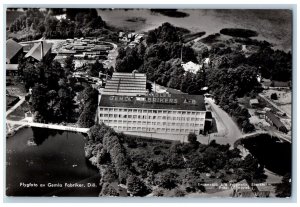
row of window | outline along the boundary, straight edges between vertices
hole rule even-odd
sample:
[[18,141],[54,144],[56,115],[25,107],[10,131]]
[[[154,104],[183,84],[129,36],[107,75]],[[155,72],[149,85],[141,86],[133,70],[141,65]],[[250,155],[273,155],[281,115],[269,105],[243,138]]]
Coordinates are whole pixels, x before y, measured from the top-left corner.
[[189,121],[204,121],[204,118],[197,118],[191,117],[193,118],[187,117],[176,117],[158,116],[152,116],[140,115],[136,115],[118,114],[104,114],[100,113],[99,116],[99,117],[103,117],[107,118],[107,117],[111,118],[115,118],[136,119],[145,119],[166,120],[171,120],[176,121],[174,120]]
[[199,130],[183,129],[173,128],[175,129],[167,128],[156,128],[138,127],[133,127],[115,126],[111,126],[118,130],[122,131],[136,131],[151,132],[155,132],[159,133],[159,132],[163,133],[167,132],[172,133],[170,132],[179,133],[187,133],[194,132],[195,134],[199,134]]
[[165,122],[153,122],[131,121],[123,122],[120,120],[116,121],[112,120],[100,120],[100,122],[103,122],[110,125],[135,125],[158,126],[171,126],[176,127],[174,126],[181,127],[199,127],[203,128],[204,126],[204,124],[195,123],[197,124],[191,123],[183,123]]
[[148,113],[158,114],[156,113],[165,114],[172,114],[193,115],[205,115],[205,112],[186,111],[168,110],[161,110],[143,109],[136,109],[118,108],[105,108],[100,107],[100,111],[113,112],[118,112],[135,113],[139,113],[139,114],[143,113],[150,114]]

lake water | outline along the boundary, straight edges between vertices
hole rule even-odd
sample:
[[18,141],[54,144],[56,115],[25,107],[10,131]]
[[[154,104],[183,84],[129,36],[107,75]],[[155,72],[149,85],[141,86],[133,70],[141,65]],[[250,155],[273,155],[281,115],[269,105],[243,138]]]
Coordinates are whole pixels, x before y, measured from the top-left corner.
[[[6,140],[6,194],[9,196],[98,196],[100,190],[98,185],[100,178],[98,170],[87,161],[84,154],[84,137],[82,134],[60,131],[35,128],[24,128],[17,132],[14,136],[10,137]],[[77,184],[81,184],[81,187],[65,187],[65,183]],[[38,187],[24,187],[29,183],[38,185]],[[89,182],[94,186],[88,187]],[[57,185],[48,186],[49,183]],[[40,187],[41,184],[46,186]]]
[[[208,34],[218,33],[222,28],[238,28],[251,29],[256,31],[260,34],[256,39],[265,40],[273,44],[276,49],[291,50],[292,20],[292,14],[291,10],[262,10],[222,9],[194,9],[178,10],[189,14],[189,16],[181,18],[171,17],[152,12],[146,9],[133,9],[127,10],[116,9],[112,10],[98,10],[98,14],[109,24],[118,27],[120,27],[138,32],[144,32],[158,27],[164,22],[168,22],[176,26],[183,27],[195,32],[205,31]],[[141,17],[145,19],[145,22],[141,21],[134,22],[126,20]]]
[[259,135],[252,138],[241,140],[245,148],[249,150],[249,152],[257,158],[261,164],[265,165],[265,168],[279,175],[283,176],[287,173],[291,173],[292,163],[292,147],[290,143],[285,141],[281,143],[278,138],[267,135]]

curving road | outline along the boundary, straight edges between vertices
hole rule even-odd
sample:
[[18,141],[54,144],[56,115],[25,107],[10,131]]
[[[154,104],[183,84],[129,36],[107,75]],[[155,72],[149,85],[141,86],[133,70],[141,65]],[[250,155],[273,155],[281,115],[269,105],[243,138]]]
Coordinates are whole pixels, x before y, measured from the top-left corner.
[[234,142],[238,139],[243,135],[237,125],[227,113],[217,105],[215,104],[213,99],[209,98],[205,98],[206,101],[210,104],[212,111],[215,116],[217,120],[217,124],[218,132],[220,128],[222,132],[223,133],[211,134],[210,136],[210,140],[216,140],[217,143],[224,144],[229,144],[233,146]]

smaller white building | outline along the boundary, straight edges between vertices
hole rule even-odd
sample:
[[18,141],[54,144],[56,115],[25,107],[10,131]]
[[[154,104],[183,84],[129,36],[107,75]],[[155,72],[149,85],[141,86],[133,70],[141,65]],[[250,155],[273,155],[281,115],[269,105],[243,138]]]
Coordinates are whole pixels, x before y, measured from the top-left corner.
[[195,74],[202,68],[201,65],[195,63],[191,61],[188,62],[184,64],[182,63],[181,65],[186,72],[190,72]]

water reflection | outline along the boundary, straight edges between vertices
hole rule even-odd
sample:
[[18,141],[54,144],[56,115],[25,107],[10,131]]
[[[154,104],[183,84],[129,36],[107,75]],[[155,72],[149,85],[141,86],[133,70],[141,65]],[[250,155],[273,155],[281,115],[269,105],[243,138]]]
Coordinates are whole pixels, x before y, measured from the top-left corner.
[[[6,195],[9,196],[92,196],[98,196],[100,189],[99,185],[100,175],[97,169],[91,165],[85,157],[84,148],[85,139],[81,134],[47,129],[25,128],[17,132],[14,136],[10,137],[6,140]],[[65,187],[65,183],[77,183],[87,185],[87,183],[95,183],[96,187],[90,188],[86,187],[82,188],[73,187],[71,188]],[[44,187],[25,187],[20,185],[21,183],[28,184],[33,183],[47,185]],[[57,184],[62,184],[52,187],[47,187],[48,183]],[[28,142],[31,138],[36,145],[29,145]]]
[[51,136],[54,136],[58,134],[61,135],[65,132],[64,131],[54,130],[42,128],[33,127],[32,129],[33,135],[33,140],[36,145],[41,145],[45,140]]

